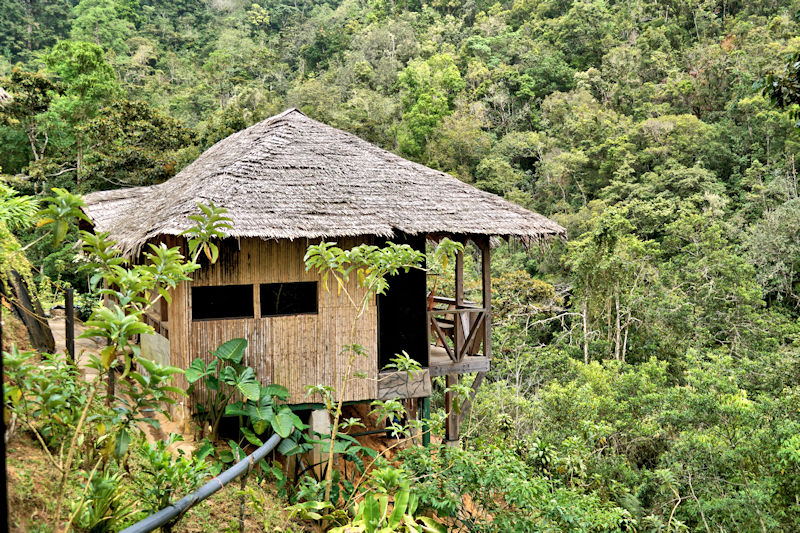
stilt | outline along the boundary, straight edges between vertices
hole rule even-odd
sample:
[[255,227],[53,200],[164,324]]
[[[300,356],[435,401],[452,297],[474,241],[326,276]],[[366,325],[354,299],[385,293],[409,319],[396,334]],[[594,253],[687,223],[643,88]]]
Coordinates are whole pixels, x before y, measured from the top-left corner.
[[[309,423],[309,436],[314,439],[323,439],[331,434],[331,422],[330,413],[325,409],[317,409],[311,411]],[[328,446],[321,444],[315,444],[309,453],[310,459],[310,464],[315,465],[313,468],[319,479],[322,479],[326,466]]]
[[427,421],[430,419],[430,397],[423,397],[422,400],[421,412],[421,416],[424,422],[422,428],[423,433],[422,436],[422,442],[425,447],[430,447],[430,427]]

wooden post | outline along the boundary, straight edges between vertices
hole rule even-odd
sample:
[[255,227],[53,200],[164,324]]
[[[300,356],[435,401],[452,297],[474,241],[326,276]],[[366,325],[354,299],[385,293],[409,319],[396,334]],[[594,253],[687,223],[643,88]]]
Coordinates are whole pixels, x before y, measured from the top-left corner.
[[482,294],[483,298],[482,307],[487,310],[483,325],[484,329],[484,356],[491,359],[491,320],[492,316],[491,303],[491,280],[490,257],[490,241],[488,235],[480,240],[479,245],[481,249],[482,262]]
[[74,311],[74,290],[71,288],[67,288],[65,295],[65,323],[66,351],[70,360],[74,363],[76,363],[75,352],[75,334]]
[[463,252],[457,252],[455,260],[455,296],[456,306],[461,306],[464,302],[464,271],[463,273],[464,263]]
[[423,420],[422,431],[422,442],[425,447],[430,447],[430,427],[427,422],[430,418],[430,397],[423,397],[422,400],[422,404],[421,415]]
[[[0,406],[0,418],[3,432],[0,438],[0,514],[4,515],[8,517],[8,497],[7,482],[6,459],[6,443],[5,439],[6,433],[6,421],[5,410],[7,407],[4,401]],[[0,389],[4,383],[2,352],[3,350],[3,328],[2,321],[4,296],[0,292]],[[7,533],[9,520],[5,519],[0,520],[0,533]]]
[[[459,440],[459,416],[454,409],[454,404],[455,392],[449,391],[445,393],[445,408],[448,415],[446,422],[446,437],[448,445],[457,445]],[[459,378],[458,374],[448,374],[446,377],[446,385],[448,389],[459,384]]]
[[[483,353],[484,357],[491,358],[491,282],[490,257],[490,244],[489,237],[482,237],[477,243],[481,250],[482,262],[481,260],[482,288],[482,305],[486,310],[486,315],[483,323],[484,333],[484,342]],[[473,382],[471,391],[469,396],[465,401],[459,417],[461,423],[468,414],[478,390],[483,382],[485,377],[486,372],[479,372]]]
[[[463,252],[458,252],[456,256],[455,265],[455,308],[460,309],[464,304],[464,291]],[[453,316],[453,322],[454,326],[453,335],[455,356],[457,359],[463,345],[465,336],[464,327],[461,314],[455,313]]]

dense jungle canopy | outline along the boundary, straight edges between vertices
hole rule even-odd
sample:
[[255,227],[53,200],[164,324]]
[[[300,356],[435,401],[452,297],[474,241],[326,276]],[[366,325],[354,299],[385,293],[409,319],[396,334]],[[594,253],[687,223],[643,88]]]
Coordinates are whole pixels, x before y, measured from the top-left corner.
[[[469,515],[460,495],[468,492],[488,514],[464,521],[473,530],[563,530],[602,531],[626,527],[644,531],[796,531],[800,529],[800,194],[797,169],[800,144],[790,82],[781,108],[762,92],[770,73],[780,75],[800,45],[800,2],[717,0],[466,0],[1,0],[0,5],[0,86],[12,96],[0,106],[0,164],[3,184],[34,197],[59,186],[76,193],[164,182],[219,139],[290,107],[400,155],[445,172],[558,221],[568,229],[569,241],[527,251],[516,243],[499,243],[492,270],[495,296],[494,365],[476,399],[464,437],[464,450],[448,450],[434,459],[411,455],[405,468],[416,474],[434,466],[452,473],[444,478],[418,478],[426,505],[442,514]],[[43,240],[27,251],[41,278],[85,288],[72,247],[53,249]],[[479,285],[476,261],[467,257],[474,289]],[[39,232],[19,232],[20,242],[32,242]]]

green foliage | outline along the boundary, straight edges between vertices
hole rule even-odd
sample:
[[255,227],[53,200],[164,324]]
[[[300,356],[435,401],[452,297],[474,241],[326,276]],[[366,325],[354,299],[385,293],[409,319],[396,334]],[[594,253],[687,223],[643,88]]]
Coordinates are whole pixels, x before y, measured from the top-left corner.
[[[464,529],[600,530],[627,527],[650,531],[797,530],[795,454],[798,323],[796,226],[798,74],[796,7],[766,2],[639,3],[502,1],[286,2],[223,2],[127,0],[0,2],[0,85],[14,98],[0,103],[0,161],[10,190],[0,193],[0,259],[43,287],[56,278],[84,286],[74,271],[78,234],[68,212],[78,204],[41,201],[55,187],[74,193],[167,180],[211,144],[289,106],[553,218],[567,227],[571,243],[525,250],[515,244],[493,243],[493,363],[464,427],[466,451],[410,461],[423,477],[406,476],[422,507],[460,518]],[[136,315],[194,269],[169,248],[147,248],[144,269],[126,263],[104,236],[81,235],[91,253],[91,287],[120,299],[122,312],[94,318],[106,337],[130,360]],[[352,256],[323,244],[310,259],[327,272],[329,289],[351,275],[375,293],[386,290],[379,271],[405,268],[413,253],[398,262],[366,248]],[[248,442],[260,443],[262,431],[290,430],[280,391],[264,389],[237,407]],[[219,208],[209,207],[196,220],[189,263],[215,259],[228,222]],[[44,376],[35,374],[37,392],[24,400],[58,414],[51,422],[29,418],[37,430],[70,436],[57,419],[74,419],[73,401],[88,394],[79,383],[64,406],[53,402]],[[312,512],[342,526],[355,516],[315,502],[327,487],[309,482],[294,491],[279,469],[271,469],[285,491]],[[61,212],[52,223],[30,232],[32,206],[37,203]],[[256,394],[251,377],[230,370],[219,386]],[[311,390],[335,413],[340,390],[325,385]],[[292,432],[281,452],[301,455],[311,445]],[[364,461],[355,443],[336,437],[327,443]],[[474,260],[466,251],[467,289],[480,285]],[[336,472],[336,492],[354,482],[361,474]],[[378,512],[389,488],[371,488]],[[401,412],[396,402],[373,406],[385,415]],[[56,253],[42,236],[49,232],[63,243]],[[432,431],[437,432],[442,409],[433,409]],[[351,340],[345,350],[357,357],[364,351]],[[472,506],[463,510],[462,491],[472,495]],[[404,435],[410,425],[400,422],[394,429]],[[440,275],[438,291],[450,282]]]
[[214,351],[210,353],[212,357],[211,361],[206,363],[201,359],[194,359],[186,372],[186,379],[190,385],[188,393],[192,392],[196,383],[202,383],[208,392],[206,405],[197,405],[211,426],[211,434],[212,438],[216,437],[219,424],[226,411],[229,402],[237,392],[247,400],[258,400],[260,396],[260,385],[256,379],[253,369],[243,364],[242,360],[247,344],[246,339],[233,339],[222,344]]
[[342,533],[356,529],[371,533],[379,531],[384,532],[399,532],[406,531],[432,533],[443,533],[448,530],[441,524],[428,516],[421,516],[415,517],[419,500],[416,494],[410,491],[408,480],[403,480],[391,496],[392,500],[391,506],[389,505],[390,495],[386,493],[367,493],[362,501],[357,504],[353,518],[348,524],[332,529],[332,533]]
[[88,396],[89,385],[81,380],[78,370],[61,355],[42,354],[41,361],[35,361],[35,352],[21,352],[14,346],[11,351],[3,353],[4,372],[8,380],[4,387],[4,396],[6,408],[10,410],[11,417],[18,418],[25,428],[36,430],[50,448],[57,449],[60,444],[71,435],[71,430],[77,423]]
[[[269,429],[283,438],[289,438],[296,429],[301,430],[306,427],[290,408],[282,403],[288,399],[288,390],[279,385],[273,384],[264,387],[260,385],[253,369],[242,362],[247,343],[245,339],[236,338],[224,343],[211,353],[213,359],[207,364],[201,359],[195,359],[186,371],[186,378],[190,386],[190,394],[198,382],[202,383],[208,392],[207,404],[198,406],[210,425],[212,438],[216,437],[218,428],[223,416],[239,416],[240,428],[245,438],[252,444],[259,446],[264,445],[260,437]],[[247,424],[241,423],[245,415],[248,419]],[[234,397],[242,398],[232,403]]]
[[179,435],[170,434],[166,441],[160,441],[150,444],[143,444],[136,450],[143,463],[142,476],[137,479],[137,489],[146,512],[155,513],[175,502],[179,498],[195,491],[214,472],[214,468],[205,460],[211,450],[207,447],[188,457],[182,449],[172,450],[174,444],[184,440]]
[[116,0],[80,0],[73,10],[75,18],[72,24],[71,36],[74,40],[93,42],[117,53],[124,53],[128,52],[127,40],[132,36],[134,29],[132,22],[129,18],[133,13],[131,9],[132,5]]
[[788,57],[788,61],[782,71],[770,72],[766,77],[763,84],[763,93],[767,96],[777,105],[782,108],[789,108],[793,118],[797,120],[800,116],[800,77],[800,53],[795,53]]
[[196,222],[194,226],[182,233],[188,237],[189,254],[195,262],[202,251],[211,263],[215,263],[218,257],[219,249],[214,240],[223,238],[228,234],[224,231],[232,227],[230,218],[225,216],[227,209],[214,206],[212,202],[210,205],[197,204],[202,213],[198,215],[190,215],[188,218]]
[[61,86],[42,74],[31,72],[15,67],[8,78],[3,78],[1,82],[13,99],[0,107],[0,123],[11,128],[21,128],[27,136],[32,152],[30,156],[37,161],[45,155],[48,142],[47,135],[47,122],[42,118],[42,114],[47,111],[54,98],[63,90]]
[[[636,526],[636,522],[627,510],[604,502],[596,496],[583,494],[579,491],[542,476],[508,449],[489,447],[478,450],[468,451],[442,445],[433,455],[424,449],[410,448],[402,453],[404,471],[417,480],[415,488],[419,499],[419,509],[435,511],[438,517],[449,517],[458,526],[471,531],[534,531],[549,530],[612,531]],[[492,516],[491,524],[483,519],[484,512]],[[465,504],[464,495],[469,496],[474,505]],[[448,471],[448,476],[437,475],[442,471]]]
[[66,190],[61,188],[53,188],[54,196],[46,199],[46,207],[38,214],[40,218],[38,226],[54,225],[53,238],[53,245],[58,246],[67,234],[71,224],[79,220],[89,221],[88,217],[84,214],[81,208],[86,206],[81,197],[73,194]]
[[137,185],[150,185],[162,182],[170,178],[176,173],[181,151],[190,145],[194,139],[194,133],[182,123],[158,111],[145,102],[122,100],[117,100],[102,108],[96,117],[78,127],[93,148],[84,155],[86,178],[82,185],[85,191]]
[[132,492],[123,481],[124,473],[119,472],[115,473],[99,473],[95,475],[89,475],[86,481],[88,490],[86,497],[79,502],[73,512],[76,516],[75,525],[82,530],[100,533],[120,531],[124,526],[137,512],[136,505]]

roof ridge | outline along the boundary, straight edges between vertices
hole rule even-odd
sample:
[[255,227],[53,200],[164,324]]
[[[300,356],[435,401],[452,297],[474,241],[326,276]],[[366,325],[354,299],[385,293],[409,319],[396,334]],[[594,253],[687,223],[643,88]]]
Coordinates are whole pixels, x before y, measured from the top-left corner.
[[354,134],[316,120],[293,107],[220,140],[170,180],[153,186],[88,195],[86,211],[99,231],[109,231],[126,251],[137,251],[149,239],[158,234],[178,235],[191,224],[185,217],[195,211],[198,199],[228,208],[233,224],[230,236],[269,238],[323,238],[350,235],[370,235],[391,236],[394,232],[474,234],[515,236],[530,242],[564,234],[565,230],[555,222],[488,192],[479,190],[451,175],[410,160],[371,143]]

